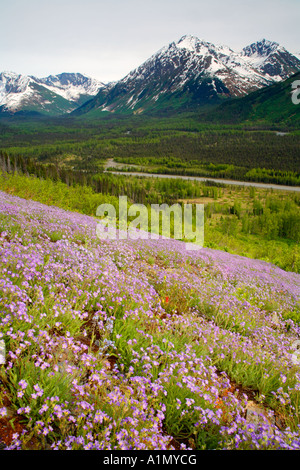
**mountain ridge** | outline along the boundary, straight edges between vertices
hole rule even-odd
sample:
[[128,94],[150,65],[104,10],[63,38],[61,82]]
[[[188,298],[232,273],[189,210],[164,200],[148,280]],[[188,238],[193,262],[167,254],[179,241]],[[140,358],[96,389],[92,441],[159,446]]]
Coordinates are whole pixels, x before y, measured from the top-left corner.
[[0,73],[0,113],[12,114],[25,113],[32,113],[51,116],[71,114],[77,116],[92,113],[97,114],[105,112],[116,113],[138,114],[146,112],[171,112],[204,109],[221,103],[229,99],[245,96],[254,91],[286,79],[300,70],[300,61],[297,55],[292,54],[276,42],[265,39],[252,43],[237,52],[223,44],[214,44],[190,35],[184,35],[178,41],[174,41],[159,50],[120,80],[105,84],[97,80],[78,73],[63,73],[42,78],[7,72]]
[[227,46],[221,45],[215,45],[190,35],[185,35],[178,41],[163,47],[138,67],[130,72],[120,80],[100,90],[98,94],[73,113],[78,115],[94,110],[137,114],[151,110],[168,109],[187,109],[191,107],[217,104],[227,98],[238,97],[284,79],[300,70],[300,60],[277,43],[263,39],[262,41],[246,46],[241,52],[236,52]]
[[72,111],[96,94],[104,84],[97,80],[78,73],[64,73],[57,75],[50,75],[44,78],[39,78],[6,71],[0,74],[0,109],[4,112],[13,114],[26,111],[36,112],[43,114],[54,115],[68,113]]

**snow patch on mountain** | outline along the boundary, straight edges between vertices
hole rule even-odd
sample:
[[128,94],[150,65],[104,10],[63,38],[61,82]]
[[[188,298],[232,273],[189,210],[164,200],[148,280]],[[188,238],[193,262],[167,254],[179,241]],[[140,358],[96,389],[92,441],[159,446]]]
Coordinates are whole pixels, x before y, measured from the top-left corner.
[[34,77],[35,80],[49,90],[61,96],[67,100],[72,101],[78,101],[82,95],[95,96],[101,88],[105,86],[102,82],[92,78],[84,76],[81,74],[68,74],[64,73],[56,76],[51,75],[45,78],[38,79]]
[[0,75],[0,106],[3,106],[13,112],[19,109],[23,102],[30,100],[35,94],[35,90],[29,86],[33,82],[30,77],[17,74],[13,72],[2,72]]

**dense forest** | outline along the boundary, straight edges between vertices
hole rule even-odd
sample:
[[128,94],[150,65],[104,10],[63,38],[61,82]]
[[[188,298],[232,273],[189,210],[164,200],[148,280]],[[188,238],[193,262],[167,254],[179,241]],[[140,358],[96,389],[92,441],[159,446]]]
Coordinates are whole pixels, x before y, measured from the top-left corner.
[[82,170],[92,173],[101,173],[105,162],[110,159],[130,164],[143,165],[142,171],[157,173],[203,176],[280,184],[300,185],[300,134],[296,131],[286,133],[264,129],[202,124],[194,115],[166,119],[137,117],[108,117],[92,122],[81,122],[70,118],[32,121],[3,121],[0,127],[0,149],[11,156],[22,156],[44,164],[52,164],[59,168]]

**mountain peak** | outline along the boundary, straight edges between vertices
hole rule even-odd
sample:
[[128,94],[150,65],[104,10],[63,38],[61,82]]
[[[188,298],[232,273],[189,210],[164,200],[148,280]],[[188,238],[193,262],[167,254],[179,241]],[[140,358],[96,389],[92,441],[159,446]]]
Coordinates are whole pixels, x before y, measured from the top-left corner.
[[49,89],[49,90],[59,94],[68,100],[75,101],[79,99],[80,95],[88,95],[92,96],[96,95],[100,88],[104,86],[103,83],[95,79],[85,76],[80,73],[62,73],[58,75],[50,75],[47,77],[39,79],[35,78],[38,82]]
[[260,40],[247,46],[242,50],[241,55],[254,69],[265,74],[270,77],[275,81],[288,78],[291,74],[299,70],[300,63],[298,58],[294,55],[290,53],[282,46],[276,42],[265,39]]
[[263,38],[261,39],[255,43],[257,44],[261,44],[268,47],[271,46],[279,46],[279,43],[275,42],[276,41],[271,41],[265,38]]
[[246,56],[250,57],[254,55],[259,56],[267,56],[275,52],[279,49],[285,50],[276,42],[272,41],[271,41],[264,38],[247,46],[243,48],[242,54]]
[[190,35],[183,35],[176,44],[177,47],[183,49],[189,49],[187,50],[195,51],[197,45],[205,43],[198,38],[194,36]]

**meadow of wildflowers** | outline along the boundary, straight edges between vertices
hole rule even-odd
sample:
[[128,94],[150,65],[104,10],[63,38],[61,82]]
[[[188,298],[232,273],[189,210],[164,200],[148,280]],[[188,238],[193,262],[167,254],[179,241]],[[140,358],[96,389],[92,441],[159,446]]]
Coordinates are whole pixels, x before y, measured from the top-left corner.
[[[295,348],[300,335],[299,318],[300,275],[284,271],[270,264],[206,248],[192,252],[186,251],[184,243],[174,240],[98,240],[96,233],[97,219],[15,197],[0,191],[0,340],[5,348],[5,359],[0,366],[0,438],[5,449],[101,450],[220,449],[300,449],[300,356]],[[8,437],[4,431],[13,422],[15,431]]]

